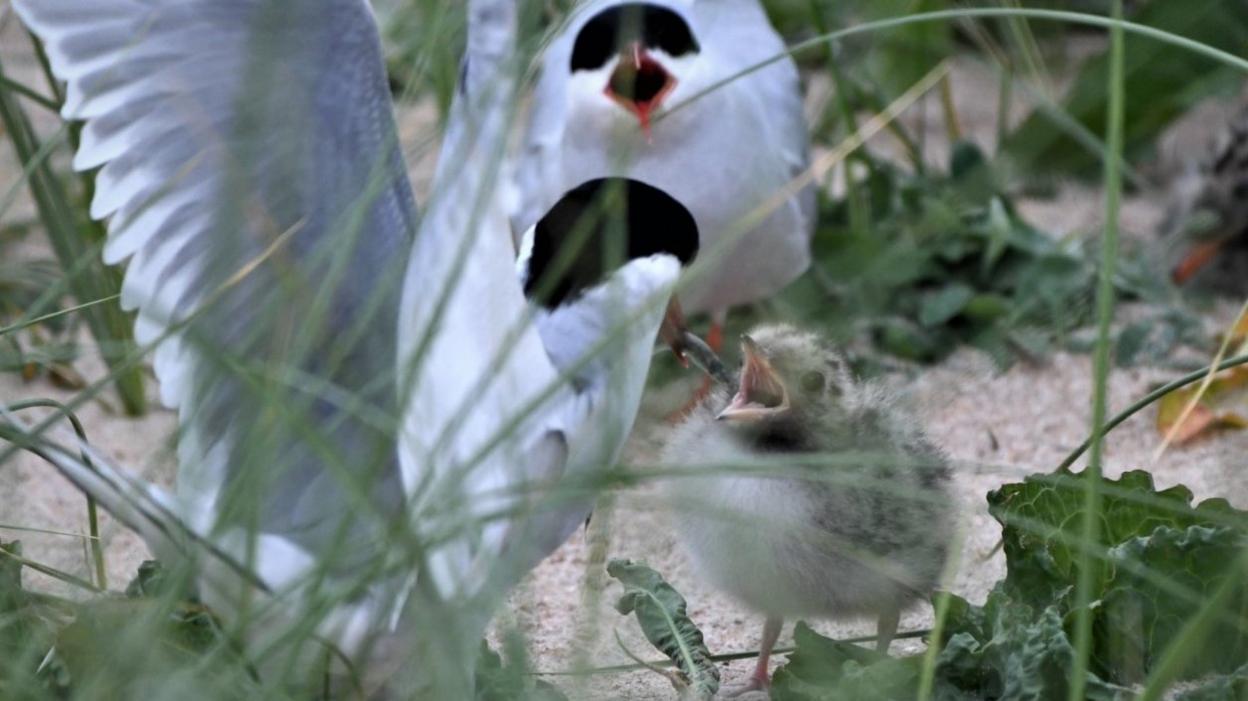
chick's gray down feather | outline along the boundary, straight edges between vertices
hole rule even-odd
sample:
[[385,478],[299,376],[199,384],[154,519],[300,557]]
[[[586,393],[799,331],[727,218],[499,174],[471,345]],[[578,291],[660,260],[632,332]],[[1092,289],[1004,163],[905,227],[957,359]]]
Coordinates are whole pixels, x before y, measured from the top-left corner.
[[[795,422],[759,433],[743,430],[715,417],[730,401],[731,389],[719,388],[669,437],[664,462],[699,475],[674,480],[680,534],[699,574],[754,609],[774,617],[859,615],[903,607],[932,591],[945,563],[953,523],[948,462],[891,394],[878,386],[853,380],[841,357],[817,336],[784,326],[763,328],[749,334],[764,348],[771,348],[775,370],[792,381]],[[828,379],[827,401],[804,400],[799,386],[803,374],[816,371]],[[775,474],[731,474],[731,468],[753,462]]]

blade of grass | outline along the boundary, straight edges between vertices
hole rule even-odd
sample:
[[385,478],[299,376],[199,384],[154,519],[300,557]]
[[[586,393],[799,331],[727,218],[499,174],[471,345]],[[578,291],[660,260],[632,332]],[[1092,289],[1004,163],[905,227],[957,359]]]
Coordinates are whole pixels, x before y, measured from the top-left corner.
[[[1110,330],[1115,300],[1114,278],[1118,251],[1119,218],[1122,184],[1118,161],[1123,152],[1125,97],[1124,52],[1124,33],[1121,25],[1115,24],[1110,31],[1109,109],[1106,139],[1110,155],[1105,161],[1105,217],[1097,295],[1097,340],[1094,356],[1094,390],[1092,402],[1092,431],[1090,460],[1087,469],[1091,479],[1087,479],[1081,539],[1086,543],[1099,543],[1101,496],[1099,490],[1103,453],[1104,425],[1107,412],[1107,389],[1110,358]],[[1073,641],[1075,656],[1068,698],[1072,701],[1080,701],[1084,696],[1092,645],[1092,614],[1090,606],[1095,577],[1101,570],[1099,564],[1094,569],[1091,555],[1085,549],[1080,555],[1079,575],[1076,585],[1075,619]],[[1122,0],[1113,0],[1113,18],[1122,19]]]
[[6,327],[0,327],[0,337],[24,328],[80,311],[98,305],[115,301],[120,298],[120,293],[103,298],[91,301],[71,307],[15,323]]
[[8,78],[4,76],[0,76],[0,88],[6,89],[16,93],[42,107],[54,113],[59,113],[59,106],[55,101],[43,96],[21,83]]
[[[87,256],[95,257],[94,247],[86,242],[74,214],[79,210],[48,163],[44,161],[30,172],[29,185],[50,243],[64,270],[73,270]],[[84,311],[84,317],[106,363],[114,371],[114,383],[127,413],[137,416],[147,409],[141,367],[122,368],[121,360],[132,346],[131,322],[119,305],[103,304]],[[0,85],[0,118],[21,163],[31,163],[40,151],[40,144],[28,117],[11,91]],[[97,258],[79,274],[69,280],[70,291],[80,303],[112,296],[120,292],[120,278]],[[0,64],[0,78],[4,77],[4,66]]]
[[17,562],[21,565],[57,580],[94,593],[100,593],[104,591],[89,582],[73,575],[11,553],[0,548],[0,557],[6,557]]
[[54,535],[86,540],[92,538],[92,536],[79,533],[29,527],[0,523],[0,530],[6,530],[20,532],[26,532],[47,535]]
[[[98,584],[101,589],[107,589],[107,579],[104,555],[99,533],[97,504],[90,495],[86,495],[90,548]],[[6,410],[10,412],[22,411],[33,408],[50,408],[58,411],[69,420],[75,433],[84,446],[88,444],[86,432],[78,416],[62,403],[49,399],[34,399],[15,403],[7,406]],[[85,448],[79,453],[83,463],[90,468],[94,467]]]

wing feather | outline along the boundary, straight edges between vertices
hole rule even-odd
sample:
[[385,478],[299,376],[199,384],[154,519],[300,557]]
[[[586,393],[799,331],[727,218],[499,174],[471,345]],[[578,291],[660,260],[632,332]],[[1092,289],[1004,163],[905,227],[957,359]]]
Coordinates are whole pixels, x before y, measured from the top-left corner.
[[[181,412],[179,495],[185,509],[210,521],[259,518],[260,528],[318,554],[348,517],[356,525],[348,539],[368,538],[376,524],[349,495],[361,489],[371,496],[362,502],[386,517],[401,505],[393,435],[320,393],[298,388],[292,377],[312,376],[373,410],[396,415],[392,381],[401,266],[416,222],[415,206],[403,168],[375,23],[365,0],[14,0],[19,15],[44,43],[53,71],[67,86],[63,115],[84,123],[74,168],[98,171],[90,216],[109,220],[105,261],[126,264],[122,306],[138,312],[135,329],[139,344],[159,343],[153,359],[163,401]],[[239,490],[256,497],[243,506],[226,502]]]

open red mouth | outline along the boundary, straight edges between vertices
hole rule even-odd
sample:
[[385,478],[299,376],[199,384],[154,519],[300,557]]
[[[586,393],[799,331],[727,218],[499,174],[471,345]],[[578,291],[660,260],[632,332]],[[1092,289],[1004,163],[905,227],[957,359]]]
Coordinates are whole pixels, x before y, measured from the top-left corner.
[[677,81],[660,63],[652,58],[640,44],[635,43],[630,46],[629,51],[622,55],[604,90],[604,94],[635,115],[638,119],[642,130],[649,136],[651,116],[659,107],[664,99],[676,85]]
[[740,376],[739,387],[730,404],[716,418],[720,420],[745,421],[755,421],[788,411],[790,407],[790,400],[786,387],[757,344],[748,336],[742,336],[743,365]]

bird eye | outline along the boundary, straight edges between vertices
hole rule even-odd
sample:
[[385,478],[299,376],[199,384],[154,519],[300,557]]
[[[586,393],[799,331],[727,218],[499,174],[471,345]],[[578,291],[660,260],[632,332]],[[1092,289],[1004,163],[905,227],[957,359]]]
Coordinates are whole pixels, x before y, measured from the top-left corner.
[[807,393],[815,393],[823,390],[825,385],[825,376],[820,372],[814,370],[803,375],[800,381],[802,390]]

